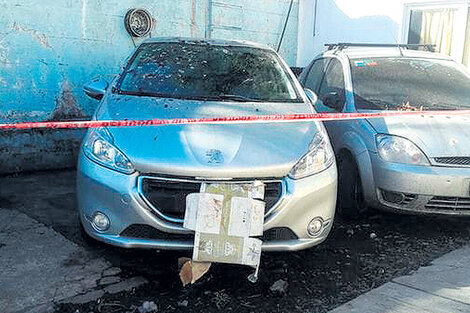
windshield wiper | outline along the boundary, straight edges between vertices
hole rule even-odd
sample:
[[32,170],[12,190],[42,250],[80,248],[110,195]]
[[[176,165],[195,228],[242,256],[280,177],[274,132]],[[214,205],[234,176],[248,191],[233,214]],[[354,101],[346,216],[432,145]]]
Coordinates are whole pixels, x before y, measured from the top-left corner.
[[119,89],[116,91],[120,94],[139,96],[157,97],[164,98],[170,98],[192,100],[210,101],[225,100],[231,100],[241,102],[261,102],[264,100],[249,98],[243,96],[227,94],[223,94],[214,96],[182,95],[178,95],[168,94],[156,92],[150,92],[141,90],[133,91],[128,91]]
[[459,110],[463,110],[470,109],[469,107],[454,105],[456,104],[433,104],[431,105],[423,107],[427,110],[432,110],[430,111],[437,110],[444,110],[448,111]]
[[387,101],[379,99],[369,99],[363,98],[359,100],[362,109],[369,109],[378,110],[376,109],[383,110],[387,110],[392,106],[394,105]]
[[167,94],[155,92],[141,91],[140,90],[134,91],[130,91],[118,89],[117,92],[120,94],[138,96],[154,97],[165,98],[171,98],[174,96]]
[[[259,102],[263,100],[258,99],[245,97],[240,95],[226,94],[220,94],[212,98],[216,99],[231,100],[241,102]],[[213,97],[208,97],[211,98]]]

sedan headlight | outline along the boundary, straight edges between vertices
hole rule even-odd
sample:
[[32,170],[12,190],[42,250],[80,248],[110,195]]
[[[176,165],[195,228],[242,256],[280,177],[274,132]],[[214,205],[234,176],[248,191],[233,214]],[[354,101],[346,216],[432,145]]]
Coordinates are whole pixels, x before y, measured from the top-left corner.
[[292,169],[289,176],[295,179],[303,178],[320,172],[326,169],[332,165],[334,161],[334,154],[332,149],[327,138],[327,136],[324,132],[320,131],[315,136],[312,142],[309,147],[309,150]]
[[380,134],[376,136],[378,154],[383,160],[394,163],[401,163],[419,165],[430,165],[429,161],[425,154],[412,142],[406,138],[390,135]]
[[108,168],[127,174],[132,174],[135,170],[132,164],[126,156],[114,146],[112,136],[106,128],[102,127],[100,128],[92,129],[83,147],[83,150],[86,156],[97,163]]

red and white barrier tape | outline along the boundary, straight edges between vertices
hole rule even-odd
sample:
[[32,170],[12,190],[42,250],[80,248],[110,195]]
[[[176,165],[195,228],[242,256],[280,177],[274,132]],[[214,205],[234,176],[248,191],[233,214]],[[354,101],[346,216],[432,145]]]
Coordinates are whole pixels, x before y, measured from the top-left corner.
[[263,115],[241,116],[223,117],[201,118],[185,118],[163,119],[141,120],[115,120],[81,121],[41,122],[30,122],[10,123],[0,124],[0,129],[39,129],[50,128],[54,129],[73,128],[116,127],[143,126],[157,126],[170,125],[193,124],[224,124],[259,123],[268,123],[312,121],[346,120],[370,118],[396,117],[416,115],[425,116],[448,115],[448,116],[461,115],[470,115],[470,110],[456,110],[454,111],[394,111],[371,113],[323,113],[301,114],[275,115]]

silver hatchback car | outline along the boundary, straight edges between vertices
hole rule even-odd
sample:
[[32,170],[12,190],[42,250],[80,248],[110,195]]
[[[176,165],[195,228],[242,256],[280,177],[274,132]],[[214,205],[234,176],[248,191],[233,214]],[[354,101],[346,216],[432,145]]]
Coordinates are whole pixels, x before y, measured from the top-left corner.
[[338,44],[331,45],[329,50],[315,58],[300,76],[301,83],[318,94],[318,100],[315,106],[318,112],[383,112],[392,110],[411,111],[449,110],[449,115],[419,115],[343,121],[329,121],[325,124],[338,160],[339,183],[338,200],[339,208],[344,214],[354,216],[370,207],[403,212],[435,214],[470,215],[470,115],[451,115],[452,111],[470,109],[470,76],[465,68],[448,57],[427,51],[417,51],[407,46]]
[[[335,212],[337,181],[335,158],[323,125],[318,122],[285,122],[281,123],[148,126],[140,127],[114,127],[90,129],[85,137],[79,158],[77,178],[77,194],[81,221],[86,232],[94,238],[116,246],[167,249],[189,249],[193,248],[194,234],[183,226],[186,195],[200,191],[201,184],[210,182],[238,184],[256,181],[264,181],[266,208],[263,241],[263,250],[296,250],[311,247],[324,241],[331,228]],[[246,42],[164,38],[149,40],[138,47],[121,74],[109,85],[102,79],[96,79],[84,88],[88,95],[101,101],[94,115],[95,120],[133,120],[308,113],[314,112],[310,99],[316,98],[313,93],[306,94],[284,61],[270,48]]]

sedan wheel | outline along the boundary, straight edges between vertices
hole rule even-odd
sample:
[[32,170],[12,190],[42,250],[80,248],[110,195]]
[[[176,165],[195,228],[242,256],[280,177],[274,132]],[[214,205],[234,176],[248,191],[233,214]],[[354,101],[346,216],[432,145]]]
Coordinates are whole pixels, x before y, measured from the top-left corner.
[[355,162],[351,156],[347,154],[342,154],[338,160],[339,181],[338,188],[338,212],[345,217],[355,219],[359,218],[366,210],[361,180],[357,166]]

